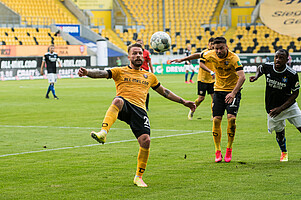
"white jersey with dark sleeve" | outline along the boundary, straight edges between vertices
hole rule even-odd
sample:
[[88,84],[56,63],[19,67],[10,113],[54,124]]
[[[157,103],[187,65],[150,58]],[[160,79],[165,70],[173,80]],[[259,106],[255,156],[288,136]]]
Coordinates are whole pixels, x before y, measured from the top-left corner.
[[286,67],[283,71],[279,72],[275,70],[275,66],[273,62],[269,62],[271,63],[266,63],[260,66],[259,67],[261,73],[265,74],[266,80],[266,81],[265,104],[267,113],[269,113],[271,109],[278,107],[285,103],[292,94],[293,91],[299,90],[300,86],[299,83],[299,78],[297,72],[291,68],[287,66]]

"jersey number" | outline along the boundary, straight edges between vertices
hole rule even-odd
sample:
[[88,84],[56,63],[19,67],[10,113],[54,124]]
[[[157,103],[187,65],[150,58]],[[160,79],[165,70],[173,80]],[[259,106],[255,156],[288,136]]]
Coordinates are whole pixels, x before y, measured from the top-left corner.
[[144,116],[144,121],[145,119],[144,126],[144,127],[149,128],[150,128],[150,124],[149,120],[147,116]]

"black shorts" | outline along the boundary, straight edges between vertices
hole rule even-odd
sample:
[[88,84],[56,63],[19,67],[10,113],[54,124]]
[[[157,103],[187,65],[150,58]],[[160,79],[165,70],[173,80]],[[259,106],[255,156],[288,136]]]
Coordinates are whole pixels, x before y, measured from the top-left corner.
[[197,94],[201,96],[205,96],[206,94],[206,90],[207,92],[207,94],[213,94],[214,92],[214,83],[206,83],[199,81],[198,82],[198,89]]
[[150,135],[150,126],[149,119],[145,110],[139,107],[132,104],[123,98],[124,97],[116,96],[118,97],[122,99],[123,99],[124,103],[122,110],[120,111],[118,115],[118,119],[125,122],[130,125],[130,127],[136,138],[140,137],[141,135],[146,134]]
[[225,96],[231,92],[217,91],[215,91],[214,94],[213,101],[213,105],[212,109],[213,117],[218,116],[223,116],[226,109],[227,113],[227,114],[231,114],[236,116],[239,108],[241,97],[241,92],[239,91],[236,95],[232,103],[231,104],[227,104],[225,101]]

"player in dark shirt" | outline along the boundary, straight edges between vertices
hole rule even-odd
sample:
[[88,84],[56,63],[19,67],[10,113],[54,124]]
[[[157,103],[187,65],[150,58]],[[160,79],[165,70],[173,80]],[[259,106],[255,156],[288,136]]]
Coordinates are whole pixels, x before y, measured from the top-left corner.
[[291,68],[286,64],[288,60],[289,54],[287,50],[281,49],[276,52],[274,59],[274,63],[266,63],[258,68],[255,76],[250,76],[250,82],[254,82],[261,76],[264,74],[266,78],[266,84],[265,103],[266,111],[268,115],[268,126],[269,132],[276,131],[276,139],[282,152],[281,154],[280,161],[288,161],[288,156],[286,147],[285,128],[285,118],[292,124],[301,132],[301,112],[296,100],[299,94],[299,87],[300,89],[298,73]]
[[54,52],[54,48],[55,49],[53,45],[52,44],[49,48],[49,52],[48,52],[44,55],[43,60],[41,66],[41,75],[44,75],[43,68],[46,62],[47,72],[48,82],[50,83],[46,94],[46,98],[49,99],[49,94],[51,90],[52,92],[52,93],[55,99],[59,99],[58,98],[55,93],[54,84],[55,83],[56,83],[57,78],[56,69],[56,65],[57,61],[59,63],[59,67],[61,67],[61,63],[57,53]]
[[[189,62],[191,61],[186,60],[184,64],[185,72],[185,83],[191,83],[195,83],[192,80],[192,79],[194,75],[195,74],[193,65]],[[191,55],[191,45],[189,44],[188,43],[187,48],[185,51],[185,56],[187,57]],[[189,71],[193,72],[192,73],[190,77],[190,78],[189,82],[187,81],[188,79]]]

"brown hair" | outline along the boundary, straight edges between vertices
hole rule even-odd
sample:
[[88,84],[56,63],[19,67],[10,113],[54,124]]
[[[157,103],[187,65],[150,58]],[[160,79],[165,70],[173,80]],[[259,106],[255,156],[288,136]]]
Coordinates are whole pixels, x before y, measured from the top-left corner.
[[215,38],[214,39],[214,44],[220,44],[221,43],[226,44],[227,42],[226,38],[222,37],[217,37]]
[[136,47],[138,47],[142,49],[143,51],[143,49],[142,45],[138,44],[139,43],[135,43],[128,46],[128,54],[130,52],[131,48]]

